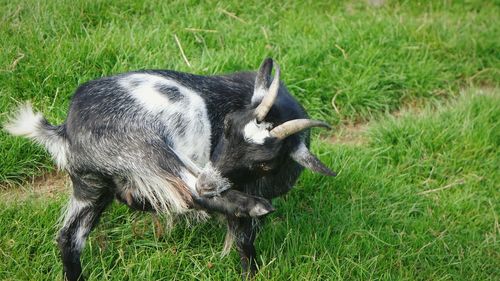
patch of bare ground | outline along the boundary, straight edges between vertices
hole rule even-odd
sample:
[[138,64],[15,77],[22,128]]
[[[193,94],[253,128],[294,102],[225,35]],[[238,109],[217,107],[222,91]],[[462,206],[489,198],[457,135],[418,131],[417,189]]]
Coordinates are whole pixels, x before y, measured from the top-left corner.
[[0,200],[21,201],[32,199],[44,198],[51,199],[68,192],[70,185],[69,177],[66,173],[57,171],[55,172],[48,173],[38,177],[34,177],[20,188],[0,188]]
[[[379,118],[375,118],[368,121],[361,121],[349,122],[342,124],[333,130],[332,134],[323,134],[319,137],[323,141],[332,144],[340,144],[354,146],[359,146],[367,143],[367,133],[369,129]],[[412,101],[407,103],[406,103],[399,109],[384,115],[384,118],[400,118],[407,115],[416,115],[420,114],[425,106],[429,106],[429,104],[422,101]]]
[[[462,95],[485,95],[499,97],[500,93],[498,86],[489,84],[485,84],[483,85],[466,87],[461,89],[459,94],[443,100],[427,101],[429,100],[413,100],[405,103],[398,109],[382,116],[381,118],[394,118],[394,119],[403,118],[408,115],[417,116],[424,114],[430,110],[437,110],[440,105],[451,106],[453,102],[457,100]],[[380,118],[374,118],[368,121],[358,121],[342,124],[335,128],[334,127],[333,133],[322,133],[320,136],[320,140],[332,144],[338,144],[354,146],[359,146],[367,143],[367,133],[372,125],[376,123]],[[446,94],[441,95],[446,96]]]
[[369,122],[360,122],[356,123],[352,123],[341,125],[337,128],[334,129],[334,133],[326,135],[324,133],[321,137],[321,140],[333,144],[340,144],[357,146],[365,143],[366,139],[364,135],[369,127]]

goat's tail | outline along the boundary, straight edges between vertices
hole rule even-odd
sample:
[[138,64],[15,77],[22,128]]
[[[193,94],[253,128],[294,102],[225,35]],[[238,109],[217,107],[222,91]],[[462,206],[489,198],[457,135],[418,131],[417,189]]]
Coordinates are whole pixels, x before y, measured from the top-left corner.
[[45,147],[48,151],[59,168],[64,169],[67,163],[68,143],[64,133],[64,126],[53,126],[38,112],[34,112],[30,103],[27,103],[20,106],[17,111],[4,126],[4,129],[11,134],[17,136],[23,136],[28,138]]

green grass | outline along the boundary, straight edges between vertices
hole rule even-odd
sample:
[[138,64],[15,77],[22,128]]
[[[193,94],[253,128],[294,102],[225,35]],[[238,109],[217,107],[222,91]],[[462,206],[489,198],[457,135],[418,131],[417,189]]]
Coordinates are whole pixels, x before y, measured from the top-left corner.
[[[437,100],[454,95],[460,87],[467,85],[498,85],[500,60],[499,23],[500,6],[494,1],[388,1],[381,9],[368,6],[365,0],[329,2],[315,1],[274,4],[269,1],[261,1],[251,4],[239,1],[171,1],[167,4],[163,1],[80,1],[1,1],[0,46],[0,123],[6,120],[7,114],[19,101],[30,100],[54,123],[63,123],[71,95],[79,84],[97,77],[143,68],[161,68],[209,74],[256,69],[264,57],[271,56],[278,60],[283,70],[283,80],[314,117],[324,119],[334,124],[367,120],[384,112],[396,110],[404,104],[424,100]],[[40,174],[53,166],[45,152],[23,140],[10,137],[0,131],[0,182],[18,183],[31,176]],[[185,64],[173,35],[179,38],[191,66]],[[188,28],[209,30],[195,32]],[[234,13],[237,19],[227,14]]]
[[[334,180],[306,172],[293,192],[273,202],[278,211],[271,215],[258,238],[259,258],[264,265],[257,280],[498,280],[500,276],[500,229],[498,224],[500,195],[498,188],[500,157],[500,91],[485,93],[474,89],[446,105],[429,106],[417,114],[407,114],[398,119],[388,116],[375,123],[369,131],[363,146],[319,144],[314,148],[327,163],[340,173]],[[225,227],[210,221],[190,228],[181,222],[168,235],[156,236],[151,218],[147,215],[131,212],[122,205],[115,204],[104,216],[98,228],[93,232],[83,255],[84,270],[90,280],[189,280],[194,279],[239,280],[238,258],[235,252],[223,259],[219,258]],[[0,280],[54,280],[60,276],[61,270],[54,238],[57,229],[55,225],[65,198],[54,200],[28,200],[17,203],[0,203]]]
[[[335,125],[370,121],[369,130],[358,144],[332,144],[315,135],[314,150],[327,165],[340,173],[333,180],[306,171],[293,192],[273,202],[278,211],[271,215],[257,241],[262,268],[257,280],[500,280],[500,172],[500,30],[498,1],[389,1],[379,9],[368,5],[366,1],[338,1],[334,4],[318,1],[288,3],[225,1],[94,1],[72,1],[0,1],[0,124],[19,101],[30,100],[54,123],[63,123],[72,92],[79,84],[94,78],[135,69],[160,68],[210,74],[255,69],[266,55],[276,58],[283,69],[283,80],[314,118],[322,118]],[[220,254],[225,227],[211,221],[189,227],[182,221],[168,234],[156,236],[150,215],[129,212],[126,207],[115,204],[105,214],[100,224],[90,237],[82,259],[89,280],[239,280],[238,254],[221,259]],[[58,280],[62,271],[54,238],[57,231],[56,223],[67,195],[50,198],[35,198],[29,195],[24,201],[0,200],[0,280]],[[46,152],[25,140],[0,133],[0,187],[23,183],[54,168]],[[395,116],[389,114],[413,104],[419,105],[420,110]],[[191,66],[182,59],[174,34],[179,38]]]

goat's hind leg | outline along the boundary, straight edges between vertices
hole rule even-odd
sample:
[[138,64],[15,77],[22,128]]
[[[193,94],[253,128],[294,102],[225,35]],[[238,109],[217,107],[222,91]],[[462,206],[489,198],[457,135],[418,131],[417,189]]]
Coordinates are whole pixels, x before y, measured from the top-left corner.
[[[97,223],[100,216],[106,207],[113,199],[112,195],[101,193],[97,196],[92,196],[92,198],[85,199],[75,191],[69,202],[62,227],[57,238],[63,264],[64,275],[64,279],[71,281],[77,280],[81,281],[84,280],[82,273],[82,269],[80,261],[80,256],[84,246],[86,239],[90,232]],[[89,187],[79,181],[73,179],[74,191],[81,190]]]

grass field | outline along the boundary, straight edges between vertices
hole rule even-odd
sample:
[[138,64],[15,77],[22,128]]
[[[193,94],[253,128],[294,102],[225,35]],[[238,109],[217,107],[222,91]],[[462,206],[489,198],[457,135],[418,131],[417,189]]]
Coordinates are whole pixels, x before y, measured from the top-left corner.
[[[208,74],[255,69],[265,56],[275,57],[282,67],[284,81],[314,117],[324,119],[336,126],[334,132],[314,136],[314,150],[340,175],[332,180],[306,172],[293,192],[273,202],[278,210],[269,219],[257,241],[262,268],[258,280],[500,280],[500,274],[500,40],[500,4],[494,1],[386,1],[380,8],[361,1],[274,3],[178,1],[80,1],[1,1],[0,6],[0,124],[19,101],[30,100],[54,123],[63,123],[70,98],[77,85],[93,78],[134,69],[162,68]],[[168,233],[161,233],[149,215],[128,212],[125,207],[114,204],[90,238],[82,260],[89,280],[189,280],[193,279],[234,280],[240,278],[237,253],[221,259],[220,254],[225,227],[212,221],[187,228],[182,221]],[[0,280],[56,280],[62,275],[55,242],[56,222],[67,197],[67,191],[51,196],[34,196],[28,185],[32,178],[54,170],[46,152],[26,141],[0,132],[0,214]],[[20,191],[26,195],[16,199],[9,195]]]

